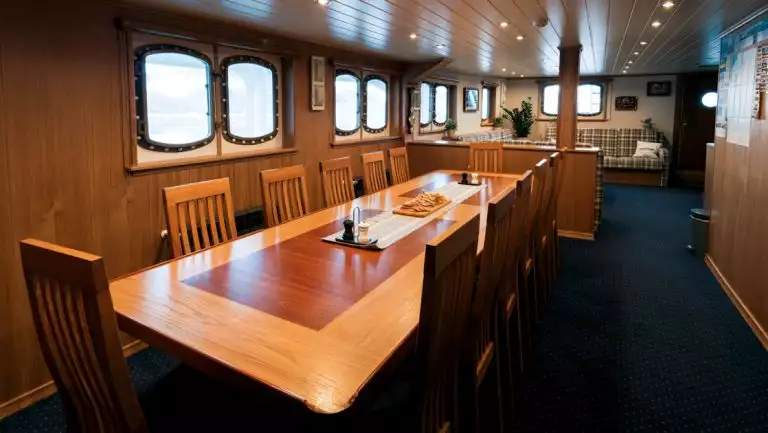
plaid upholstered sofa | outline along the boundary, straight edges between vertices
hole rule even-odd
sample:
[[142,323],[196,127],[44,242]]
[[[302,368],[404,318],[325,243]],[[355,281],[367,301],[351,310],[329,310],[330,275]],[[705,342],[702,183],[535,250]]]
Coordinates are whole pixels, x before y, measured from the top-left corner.
[[[579,128],[577,138],[578,142],[589,143],[603,150],[607,181],[611,179],[611,171],[638,171],[659,173],[658,177],[650,177],[657,186],[666,186],[668,181],[670,166],[670,155],[669,144],[662,132],[637,128]],[[633,157],[637,147],[637,141],[643,141],[661,143],[660,159]],[[556,140],[556,126],[548,125],[546,133],[546,140]]]
[[457,135],[455,140],[466,142],[491,142],[508,140],[514,138],[514,134],[512,130],[508,129],[497,129],[493,130],[488,130],[465,134]]

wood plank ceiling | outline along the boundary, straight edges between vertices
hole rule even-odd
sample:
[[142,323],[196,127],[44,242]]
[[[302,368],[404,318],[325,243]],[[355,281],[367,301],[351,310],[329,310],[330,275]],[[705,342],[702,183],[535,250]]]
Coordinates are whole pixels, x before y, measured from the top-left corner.
[[669,73],[699,70],[717,65],[719,53],[718,34],[765,4],[765,0],[424,0],[332,0],[325,6],[313,0],[122,0],[127,3],[209,17],[248,25],[258,29],[318,43],[366,52],[374,52],[404,61],[427,61],[447,57],[453,60],[448,68],[458,73],[500,77],[557,75],[558,46],[582,43],[581,73],[587,75],[616,75],[624,72],[630,74]]

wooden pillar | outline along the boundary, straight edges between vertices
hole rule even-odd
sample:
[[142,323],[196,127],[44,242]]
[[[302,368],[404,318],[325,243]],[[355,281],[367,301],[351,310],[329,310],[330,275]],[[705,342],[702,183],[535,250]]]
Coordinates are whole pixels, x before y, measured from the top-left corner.
[[560,65],[559,82],[560,86],[557,125],[557,144],[558,148],[575,148],[575,144],[577,140],[577,95],[579,80],[580,54],[583,46],[579,45],[570,47],[560,47]]

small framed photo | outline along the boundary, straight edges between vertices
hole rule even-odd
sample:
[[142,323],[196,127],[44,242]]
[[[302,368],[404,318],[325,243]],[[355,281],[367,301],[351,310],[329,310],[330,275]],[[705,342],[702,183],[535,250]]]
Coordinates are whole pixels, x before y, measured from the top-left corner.
[[464,88],[464,112],[477,112],[479,107],[479,89],[475,88]]
[[638,98],[634,96],[618,96],[615,100],[615,109],[618,111],[637,111],[638,107]]
[[672,91],[672,81],[651,81],[647,83],[647,96],[667,96],[671,95]]

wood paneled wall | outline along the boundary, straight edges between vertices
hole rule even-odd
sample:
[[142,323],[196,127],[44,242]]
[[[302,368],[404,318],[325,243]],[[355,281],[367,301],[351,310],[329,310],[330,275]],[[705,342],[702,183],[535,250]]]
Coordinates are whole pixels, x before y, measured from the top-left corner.
[[[302,163],[306,166],[313,210],[322,205],[318,160],[401,146],[402,140],[338,147],[330,146],[332,111],[315,112],[309,111],[309,55],[314,54],[349,62],[364,59],[368,66],[397,71],[404,69],[400,63],[273,37],[242,29],[197,20],[116,8],[110,2],[92,1],[69,2],[17,2],[3,7],[0,16],[0,300],[0,413],[15,398],[50,381],[38,347],[19,262],[18,241],[29,236],[103,255],[111,278],[158,262],[161,249],[160,231],[165,227],[160,192],[163,187],[221,177],[230,177],[237,210],[260,205],[259,170]],[[114,24],[115,17],[138,18],[215,35],[225,35],[229,41],[287,48],[294,52],[295,153],[273,157],[256,158],[129,176],[125,169],[125,139],[130,120],[125,115],[120,68],[125,59],[121,54],[117,30]],[[359,158],[353,158],[355,174],[362,174]],[[330,84],[327,89],[329,99],[333,88]]]
[[[768,350],[768,257],[768,121],[751,118],[749,146],[743,146],[730,142],[724,137],[716,137],[714,149],[708,149],[707,166],[707,204],[711,211],[710,237],[707,261],[723,287],[762,342]],[[723,41],[721,55],[729,56],[728,47],[742,46],[747,35],[738,31],[726,37],[732,39],[730,45]],[[768,12],[762,16],[762,27],[768,29]],[[732,111],[735,107],[726,107],[726,113]],[[765,94],[763,104],[768,105]],[[751,99],[742,102],[752,104]]]
[[[558,203],[558,223],[561,234],[582,239],[594,239],[594,234],[597,164],[597,151],[563,149],[564,155],[563,185]],[[408,142],[408,148],[411,176],[418,176],[440,168],[466,171],[469,158],[469,149],[468,144],[455,143],[443,144],[435,144],[431,142]],[[503,154],[503,172],[508,173],[522,173],[534,167],[537,162],[555,152],[553,148],[547,149],[519,146],[505,146]]]

